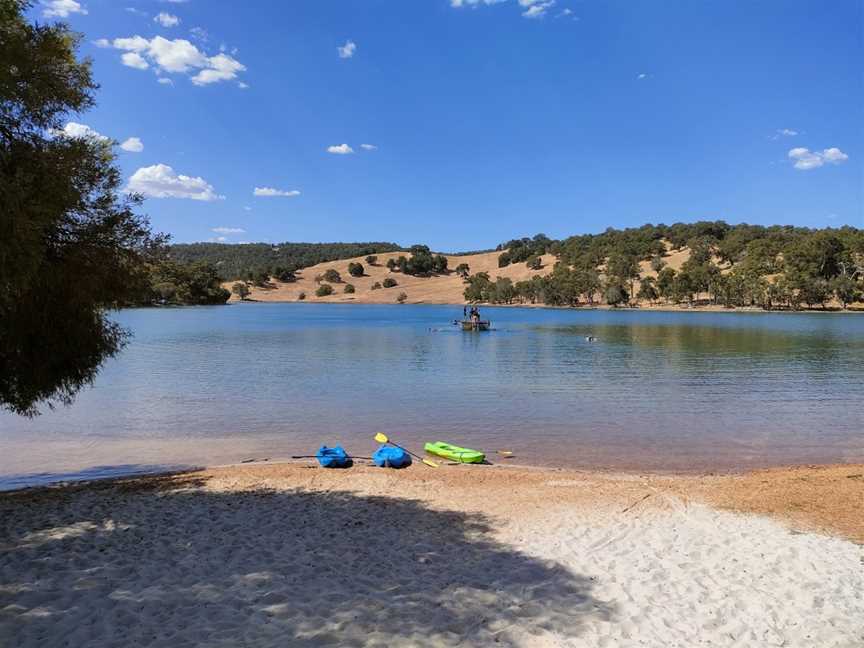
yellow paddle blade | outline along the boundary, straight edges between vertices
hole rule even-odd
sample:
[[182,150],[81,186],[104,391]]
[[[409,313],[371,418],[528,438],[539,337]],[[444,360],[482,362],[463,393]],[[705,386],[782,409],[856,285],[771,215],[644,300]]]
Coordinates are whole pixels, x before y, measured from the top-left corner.
[[388,437],[384,434],[379,432],[380,433],[376,433],[374,438],[376,442],[383,443],[388,443],[389,441]]
[[426,459],[421,459],[422,463],[434,468],[439,468],[438,464],[430,460]]

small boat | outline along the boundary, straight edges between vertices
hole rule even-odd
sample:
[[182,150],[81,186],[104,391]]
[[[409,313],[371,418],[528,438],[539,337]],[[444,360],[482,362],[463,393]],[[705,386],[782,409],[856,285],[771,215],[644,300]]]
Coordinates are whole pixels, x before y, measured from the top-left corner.
[[353,462],[351,458],[341,446],[329,447],[325,445],[317,451],[315,456],[320,465],[325,468],[346,468],[351,466]]
[[490,330],[491,322],[489,321],[485,321],[461,320],[461,327],[463,331],[486,331]]
[[380,467],[401,468],[411,465],[412,461],[411,456],[405,451],[400,448],[384,444],[380,446],[378,450],[373,453],[372,458],[375,465]]
[[426,452],[438,456],[461,463],[481,463],[485,461],[485,454],[479,451],[456,446],[440,441],[432,443],[426,443],[424,447]]

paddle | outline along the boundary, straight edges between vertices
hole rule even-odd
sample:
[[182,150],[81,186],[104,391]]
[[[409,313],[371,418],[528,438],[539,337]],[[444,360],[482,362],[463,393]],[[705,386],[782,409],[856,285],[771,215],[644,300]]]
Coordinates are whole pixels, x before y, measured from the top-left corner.
[[384,444],[388,443],[406,452],[428,466],[435,468],[440,467],[436,463],[432,461],[415,454],[408,450],[394,443],[384,434],[379,432],[374,436],[376,442]]
[[[296,455],[291,457],[292,459],[309,458],[317,458],[317,455]],[[372,460],[372,457],[362,457],[358,456],[348,455],[347,458],[350,459],[355,459]]]

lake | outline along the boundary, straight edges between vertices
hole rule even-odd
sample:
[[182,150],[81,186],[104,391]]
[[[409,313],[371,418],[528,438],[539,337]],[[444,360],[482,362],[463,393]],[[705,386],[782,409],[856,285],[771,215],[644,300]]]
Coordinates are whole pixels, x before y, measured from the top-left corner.
[[666,470],[728,470],[788,463],[864,461],[864,317],[850,314],[691,313],[517,308],[483,308],[496,330],[486,333],[462,333],[451,323],[463,313],[455,306],[241,304],[217,307],[123,310],[113,317],[135,335],[123,352],[105,366],[93,386],[84,390],[71,407],[59,407],[31,420],[0,413],[0,487],[8,488],[67,478],[143,472],[164,467],[216,464],[313,453],[321,443],[342,443],[352,452],[366,456],[376,448],[371,436],[378,430],[419,453],[425,440],[444,440],[487,451],[492,462],[504,461],[496,450],[513,450],[513,463],[570,467]]

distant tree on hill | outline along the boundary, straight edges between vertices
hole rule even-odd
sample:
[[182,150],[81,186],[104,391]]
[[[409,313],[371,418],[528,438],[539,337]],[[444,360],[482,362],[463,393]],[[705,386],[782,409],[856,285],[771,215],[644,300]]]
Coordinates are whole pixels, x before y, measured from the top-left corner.
[[274,268],[272,273],[275,278],[281,282],[285,283],[296,282],[296,275],[294,269],[286,268],[282,266],[278,266]]
[[306,293],[301,291],[298,295],[297,299],[299,300],[297,301],[301,301],[306,299]]
[[366,256],[365,260],[369,266],[374,266],[377,264],[378,258],[376,255],[368,255],[370,256]]
[[469,264],[465,263],[461,263],[455,267],[455,271],[463,280],[467,279],[470,273]]
[[839,276],[834,279],[831,286],[838,300],[841,304],[843,309],[847,309],[849,304],[858,300],[861,296],[861,292],[853,278],[849,276]]
[[504,252],[498,256],[498,267],[501,268],[509,266],[511,262],[511,256],[508,252]]
[[378,290],[382,288],[382,287],[381,283],[376,281],[376,282],[373,283],[371,287],[371,290]]
[[667,265],[665,259],[659,254],[655,254],[651,259],[650,266],[653,271],[658,273]]
[[396,301],[401,304],[405,302],[406,301],[408,297],[406,293],[405,292],[401,292],[397,297]]
[[331,268],[326,270],[325,272],[315,277],[315,281],[319,283],[324,282],[337,283],[341,283],[342,279],[340,273],[336,270]]
[[539,256],[532,256],[527,259],[526,264],[527,267],[532,270],[539,270],[543,268],[542,262],[542,258]]
[[390,277],[386,277],[383,282],[383,287],[385,288],[389,288],[394,287],[398,285],[396,280],[394,278]]
[[[390,272],[394,272],[397,266],[397,264],[396,260],[391,257],[392,258],[387,259],[386,266]],[[403,258],[405,257],[401,257],[399,258]]]
[[237,282],[232,285],[231,292],[236,295],[242,300],[244,300],[250,295],[250,290],[247,284],[243,282]]
[[354,294],[355,292],[355,286],[349,283],[345,285],[344,289],[344,293],[350,294]]
[[640,287],[637,296],[640,300],[644,300],[653,303],[658,299],[658,292],[655,285],[655,281],[653,277],[643,277],[640,282]]
[[334,291],[332,285],[326,283],[322,283],[317,289],[315,293],[317,297],[323,297],[331,295]]
[[608,305],[613,306],[614,307],[627,302],[628,296],[627,290],[622,283],[612,279],[606,286],[604,290],[604,297]]
[[356,277],[362,277],[364,274],[364,268],[362,264],[355,262],[353,262],[348,264],[348,271],[351,276]]

